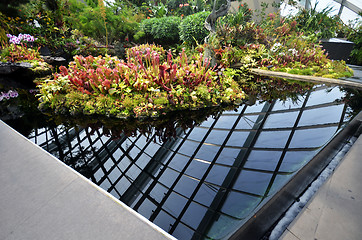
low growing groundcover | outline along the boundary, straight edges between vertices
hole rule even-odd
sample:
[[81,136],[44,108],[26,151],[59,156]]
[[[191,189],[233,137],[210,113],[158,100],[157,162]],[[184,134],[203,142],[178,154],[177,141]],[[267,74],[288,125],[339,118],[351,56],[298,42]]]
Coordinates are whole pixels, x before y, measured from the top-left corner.
[[119,118],[136,117],[155,117],[174,110],[195,109],[226,104],[240,104],[246,95],[231,76],[220,75],[209,67],[209,60],[201,54],[193,56],[189,59],[183,50],[175,60],[170,52],[165,52],[162,47],[157,47],[153,45],[142,45],[128,49],[126,62],[115,57],[105,56],[92,57],[75,56],[74,61],[70,63],[68,68],[61,66],[60,72],[53,75],[53,79],[47,80],[40,84],[40,110],[52,110],[56,113],[76,115],[80,114],[91,115],[96,114]]

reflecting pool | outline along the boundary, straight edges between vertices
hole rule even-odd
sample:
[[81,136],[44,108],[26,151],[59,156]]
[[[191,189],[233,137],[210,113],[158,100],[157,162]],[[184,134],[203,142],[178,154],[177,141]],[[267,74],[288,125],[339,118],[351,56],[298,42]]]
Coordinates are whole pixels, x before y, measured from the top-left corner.
[[[337,87],[318,85],[293,98],[259,100],[230,109],[213,111],[203,114],[196,112],[183,112],[184,121],[177,120],[167,121],[156,126],[144,121],[138,122],[134,130],[125,131],[117,122],[113,128],[95,121],[88,124],[78,125],[61,123],[55,118],[42,116],[32,120],[38,123],[24,131],[23,114],[18,120],[10,119],[6,122],[37,144],[81,173],[95,183],[163,229],[179,239],[221,239],[227,237],[251,217],[269,198],[283,187],[285,183],[318,153],[353,116],[354,109],[346,103],[345,98],[348,91]],[[203,115],[196,119],[195,113]],[[190,115],[191,120],[184,115]]]

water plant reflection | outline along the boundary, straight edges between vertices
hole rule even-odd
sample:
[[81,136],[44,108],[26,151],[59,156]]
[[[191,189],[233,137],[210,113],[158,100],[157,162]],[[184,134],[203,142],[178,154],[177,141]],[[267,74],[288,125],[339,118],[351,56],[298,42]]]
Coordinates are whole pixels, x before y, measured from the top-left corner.
[[188,111],[179,111],[173,112],[159,118],[135,119],[130,120],[102,117],[103,116],[93,117],[85,116],[71,117],[63,115],[50,115],[52,120],[57,125],[64,125],[70,128],[75,126],[88,129],[91,134],[100,129],[103,135],[117,139],[123,136],[132,137],[142,134],[148,138],[153,135],[157,136],[160,143],[176,137],[177,129],[184,131],[200,124],[210,117],[215,118],[224,111],[229,110],[234,110],[236,106],[229,106],[227,107],[214,107]]
[[[170,112],[157,118],[146,118],[122,119],[106,117],[101,115],[92,116],[82,115],[71,116],[67,114],[55,114],[51,112],[46,112],[52,119],[56,125],[77,126],[84,128],[89,128],[90,132],[97,130],[101,130],[104,135],[114,138],[118,138],[124,135],[128,137],[135,136],[139,134],[150,136],[154,134],[158,137],[161,143],[176,136],[176,130],[179,129],[185,130],[198,125],[210,117],[215,117],[221,114],[223,111],[236,109],[238,106],[232,105],[230,106],[221,106],[197,109],[193,110],[182,110]],[[307,93],[314,85],[309,83],[294,81],[287,81],[279,79],[267,79],[257,78],[252,81],[246,81],[242,83],[243,89],[246,89],[248,105],[253,105],[257,99],[262,102],[266,101],[270,102],[277,99],[284,101],[290,100],[293,102],[298,102],[299,98]]]
[[298,101],[300,96],[304,96],[308,91],[312,89],[315,84],[311,83],[298,81],[278,79],[279,78],[267,78],[269,79],[259,77],[255,77],[253,81],[248,81],[241,83],[242,87],[248,95],[249,100],[251,96],[256,95],[258,99],[265,101],[271,101],[277,99],[281,101],[285,101],[290,99],[294,102]]
[[356,89],[341,87],[340,90],[345,93],[345,96],[340,99],[342,101],[346,103],[349,107],[347,110],[347,114],[350,116],[354,116],[358,114],[362,109],[362,100],[361,102],[362,96],[362,90],[358,89]]

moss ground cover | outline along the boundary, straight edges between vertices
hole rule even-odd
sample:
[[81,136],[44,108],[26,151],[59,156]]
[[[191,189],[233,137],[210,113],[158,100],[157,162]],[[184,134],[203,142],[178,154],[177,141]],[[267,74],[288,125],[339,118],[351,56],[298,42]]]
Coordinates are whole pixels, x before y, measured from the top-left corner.
[[40,108],[44,110],[51,109],[57,113],[74,115],[79,114],[92,115],[97,114],[120,118],[135,117],[156,117],[171,111],[187,109],[196,109],[224,104],[240,104],[245,97],[244,93],[232,78],[227,76],[222,77],[208,67],[208,59],[204,59],[202,54],[188,58],[184,51],[176,58],[172,57],[171,52],[165,52],[162,48],[151,45],[143,45],[129,49],[127,61],[120,60],[116,57],[104,56],[95,57],[91,56],[86,57],[76,56],[67,68],[62,66],[59,73],[54,74],[54,79],[46,81],[40,85]]

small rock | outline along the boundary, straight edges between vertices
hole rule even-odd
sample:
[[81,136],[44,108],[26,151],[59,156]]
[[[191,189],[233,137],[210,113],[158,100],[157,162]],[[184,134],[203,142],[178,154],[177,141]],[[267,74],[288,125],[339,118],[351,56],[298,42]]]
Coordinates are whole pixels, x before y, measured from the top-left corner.
[[15,63],[8,62],[6,63],[0,63],[0,74],[2,74],[7,75],[5,74],[10,74],[20,69],[28,69],[32,68],[32,65],[29,63],[25,62]]
[[44,60],[46,62],[50,64],[55,63],[65,62],[66,60],[65,58],[61,57],[44,56],[41,56]]

